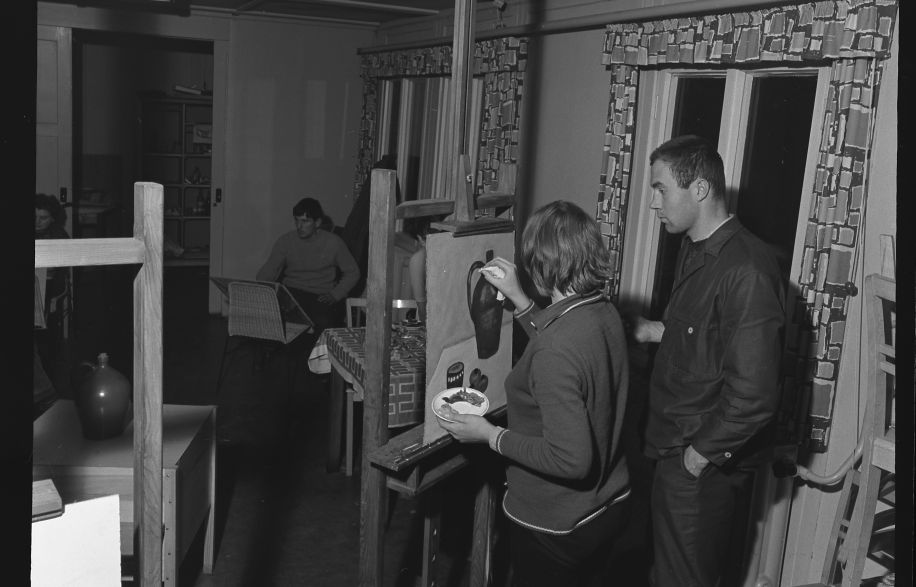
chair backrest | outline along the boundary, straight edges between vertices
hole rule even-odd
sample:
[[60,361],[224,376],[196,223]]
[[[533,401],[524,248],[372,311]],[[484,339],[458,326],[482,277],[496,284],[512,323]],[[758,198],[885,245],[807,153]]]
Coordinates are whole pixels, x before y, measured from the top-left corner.
[[[361,327],[366,325],[366,308],[367,302],[366,298],[346,298],[346,323],[347,327]],[[392,308],[395,310],[401,310],[418,309],[418,304],[416,300],[410,299],[392,299]]]
[[229,298],[228,332],[230,336],[244,336],[286,343],[285,329],[276,294],[274,288],[267,284],[263,284],[240,282],[232,282],[228,284]]

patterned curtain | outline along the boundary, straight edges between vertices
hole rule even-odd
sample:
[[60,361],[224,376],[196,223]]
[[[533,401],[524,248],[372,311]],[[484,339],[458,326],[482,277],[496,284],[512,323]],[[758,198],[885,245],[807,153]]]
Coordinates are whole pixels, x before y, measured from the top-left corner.
[[602,171],[599,182],[597,217],[602,234],[610,253],[613,271],[608,293],[616,299],[619,293],[619,283],[631,165],[636,116],[637,88],[639,76],[638,68],[624,63],[613,67],[610,89],[610,100],[601,167]]
[[855,268],[860,225],[864,219],[867,190],[867,173],[882,62],[871,59],[840,59],[832,63],[830,84],[813,189],[814,197],[809,213],[799,280],[802,290],[798,315],[805,320],[797,325],[796,336],[799,368],[795,374],[801,384],[797,408],[786,412],[798,413],[798,408],[808,407],[808,427],[807,440],[812,451],[823,452],[827,447],[847,314],[849,297],[856,295]]
[[[520,106],[523,94],[528,48],[528,39],[523,37],[506,37],[475,42],[474,75],[483,78],[483,97],[480,136],[477,152],[477,193],[492,190],[498,185],[501,173],[515,172],[519,151]],[[451,75],[452,50],[450,45],[364,54],[361,59],[361,76],[363,80],[363,113],[360,127],[358,160],[354,181],[354,194],[358,194],[371,168],[376,139],[378,110],[378,85],[381,78],[394,78]]]
[[798,279],[803,289],[797,322],[788,328],[789,356],[779,428],[785,442],[806,441],[810,449],[821,453],[827,449],[839,362],[841,358],[849,295],[855,295],[853,282],[859,231],[867,195],[867,173],[882,62],[888,57],[897,13],[897,0],[830,0],[742,12],[608,25],[602,62],[612,70],[609,113],[598,197],[598,217],[615,261],[616,277],[613,292],[617,294],[626,216],[639,68],[645,66],[712,64],[755,65],[771,62],[831,62],[831,79],[804,251]]

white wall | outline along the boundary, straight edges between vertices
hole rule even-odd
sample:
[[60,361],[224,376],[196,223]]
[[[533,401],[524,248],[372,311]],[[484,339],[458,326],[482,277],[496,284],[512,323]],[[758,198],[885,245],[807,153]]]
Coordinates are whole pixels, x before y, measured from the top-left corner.
[[550,35],[533,38],[529,45],[529,64],[523,103],[523,120],[521,132],[523,147],[519,167],[518,192],[522,201],[517,214],[522,219],[535,209],[557,199],[570,200],[592,214],[596,206],[609,96],[610,73],[601,63],[604,30],[590,30],[585,32]]
[[298,200],[307,196],[315,197],[338,225],[343,225],[356,197],[352,192],[362,100],[357,48],[371,44],[371,31],[305,23],[238,19],[232,24],[229,72],[229,89],[224,222],[223,275],[253,278],[280,232],[292,229],[291,209]]

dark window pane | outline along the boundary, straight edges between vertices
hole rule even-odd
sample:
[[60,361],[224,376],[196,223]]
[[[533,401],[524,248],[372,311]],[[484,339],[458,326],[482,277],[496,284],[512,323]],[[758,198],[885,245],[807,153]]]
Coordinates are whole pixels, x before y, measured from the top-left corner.
[[401,81],[395,79],[392,83],[393,88],[391,101],[390,120],[391,120],[389,129],[387,149],[383,150],[381,156],[388,155],[396,156],[398,152],[398,133],[400,109]]
[[788,278],[790,269],[804,176],[817,80],[816,75],[786,77],[764,77],[754,80],[748,122],[748,131],[737,205],[737,215],[744,225],[774,248],[784,274]]
[[708,139],[714,144],[718,144],[722,115],[726,81],[724,77],[698,77],[694,78],[682,78],[678,81],[677,98],[672,129],[672,137],[687,134],[695,134]]
[[417,180],[416,199],[425,199],[433,197],[433,191],[432,187],[435,177],[437,125],[439,119],[440,95],[443,91],[444,80],[449,78],[427,78],[424,93],[425,108],[422,120],[422,133],[420,138]]
[[[698,77],[694,78],[679,78],[678,83],[671,137],[687,134],[694,134],[707,138],[714,144],[718,144],[723,106],[726,81],[724,77]],[[674,276],[676,260],[682,236],[678,234],[670,234],[662,227],[659,234],[658,257],[656,265],[654,285],[650,310],[650,319],[660,319],[669,298]]]
[[405,200],[413,200],[418,199],[418,177],[422,151],[422,145],[428,107],[426,100],[427,96],[427,78],[419,78],[410,82],[413,86],[413,98],[410,115],[410,134],[407,138],[407,169],[403,171],[403,196]]

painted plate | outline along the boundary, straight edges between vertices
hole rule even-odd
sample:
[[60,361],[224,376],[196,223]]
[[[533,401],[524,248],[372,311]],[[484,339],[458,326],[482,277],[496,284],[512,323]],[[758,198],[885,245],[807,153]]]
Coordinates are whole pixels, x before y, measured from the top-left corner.
[[452,422],[453,421],[442,409],[443,406],[448,405],[457,412],[462,414],[483,415],[489,410],[489,401],[486,395],[472,388],[464,387],[462,388],[449,388],[437,394],[432,401],[432,409],[436,416],[446,421]]

